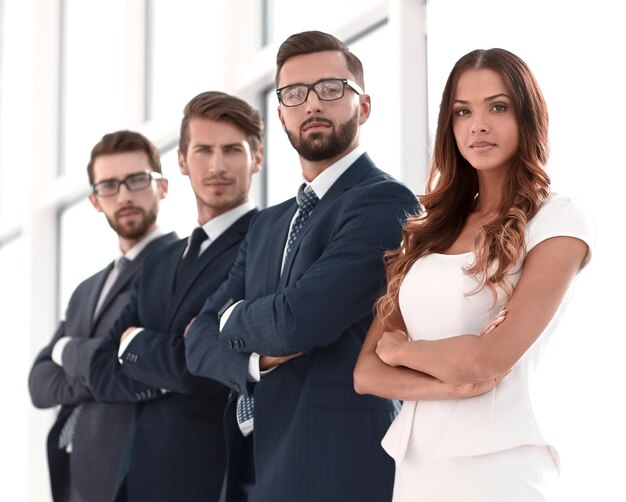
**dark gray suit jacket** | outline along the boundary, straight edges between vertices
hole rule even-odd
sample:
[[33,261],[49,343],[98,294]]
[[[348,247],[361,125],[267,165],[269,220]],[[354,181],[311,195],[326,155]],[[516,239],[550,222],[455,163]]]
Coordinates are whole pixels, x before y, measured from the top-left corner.
[[[113,267],[113,263],[84,281],[76,288],[69,302],[64,321],[59,326],[50,343],[37,355],[29,376],[29,389],[33,404],[40,409],[61,405],[60,411],[48,437],[48,456],[53,497],[55,501],[68,501],[109,502],[111,497],[133,410],[132,404],[105,405],[93,401],[88,379],[91,356],[128,301],[134,282],[145,259],[158,248],[176,241],[176,233],[169,233],[150,242],[146,247],[117,278],[95,318],[94,314],[100,293],[108,275]],[[73,439],[73,449],[71,455],[58,448],[59,434],[69,415],[76,405],[81,405],[81,411]],[[63,368],[54,363],[51,358],[52,350],[56,342],[65,335],[73,338],[63,350]]]

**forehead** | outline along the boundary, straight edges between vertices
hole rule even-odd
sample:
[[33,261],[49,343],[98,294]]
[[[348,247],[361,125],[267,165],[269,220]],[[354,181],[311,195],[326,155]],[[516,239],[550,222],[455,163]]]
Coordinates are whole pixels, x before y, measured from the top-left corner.
[[189,132],[190,144],[223,144],[248,143],[247,134],[239,127],[229,120],[214,120],[202,118],[192,118],[189,123]]
[[152,171],[147,154],[142,151],[120,153],[103,155],[96,157],[93,166],[93,173],[95,182],[106,179],[122,179],[131,174],[142,172]]
[[353,74],[348,70],[347,63],[344,55],[339,51],[324,51],[308,54],[295,56],[288,59],[281,68],[278,84],[279,87],[296,83],[313,83],[321,79],[334,77],[355,79]]
[[458,81],[455,93],[455,99],[469,101],[473,99],[481,99],[485,97],[494,96],[498,94],[509,94],[504,82],[498,73],[490,69],[470,69],[462,73]]

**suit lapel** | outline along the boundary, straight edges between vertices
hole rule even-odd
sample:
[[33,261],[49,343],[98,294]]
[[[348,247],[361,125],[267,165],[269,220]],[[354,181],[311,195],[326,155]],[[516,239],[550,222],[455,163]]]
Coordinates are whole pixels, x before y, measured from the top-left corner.
[[289,275],[295,259],[296,259],[300,245],[305,240],[306,236],[317,223],[334,204],[336,200],[340,197],[348,190],[365,178],[371,176],[374,165],[366,153],[358,158],[336,181],[322,198],[312,212],[305,225],[300,232],[297,242],[285,262],[278,286],[279,291],[285,288],[288,283]]
[[172,254],[167,272],[168,276],[166,284],[171,285],[169,291],[173,291],[173,297],[168,310],[166,318],[166,325],[168,328],[172,324],[181,305],[185,300],[190,290],[205,271],[219,256],[233,246],[239,243],[247,231],[250,219],[256,211],[250,211],[240,218],[224,232],[199,256],[186,274],[182,281],[174,291],[174,285],[176,271],[186,245],[186,239],[180,250]]
[[[118,294],[128,286],[129,281],[133,280],[148,255],[157,248],[175,241],[177,237],[175,233],[171,232],[151,241],[141,252],[135,259],[131,261],[126,269],[119,275],[106,296],[93,324],[94,329],[103,314]],[[98,297],[100,292],[102,288],[98,288]],[[114,264],[111,264],[109,271],[110,272]],[[92,311],[92,315],[95,309],[95,305]],[[109,275],[107,273],[104,279]]]
[[107,278],[111,272],[114,266],[114,262],[112,262],[99,274],[97,286],[91,289],[85,301],[85,309],[83,309],[83,315],[85,318],[83,321],[83,326],[90,327],[85,331],[89,333],[90,338],[102,314],[106,301],[105,302],[95,318],[94,317],[95,310],[101,293]]

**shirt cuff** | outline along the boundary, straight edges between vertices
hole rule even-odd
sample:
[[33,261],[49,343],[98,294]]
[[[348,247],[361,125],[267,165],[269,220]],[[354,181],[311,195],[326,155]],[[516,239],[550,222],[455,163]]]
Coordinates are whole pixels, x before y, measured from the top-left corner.
[[72,337],[68,336],[64,336],[59,339],[55,344],[52,350],[51,357],[52,361],[59,366],[63,366],[62,362],[62,358],[63,352],[67,344],[71,341]]
[[132,341],[138,334],[145,330],[143,327],[139,327],[131,331],[129,335],[121,342],[118,351],[118,359],[121,365],[123,363],[122,356],[124,352],[125,352]]
[[230,316],[237,305],[243,301],[244,300],[239,300],[228,308],[228,309],[224,311],[220,318],[220,332],[222,331]]

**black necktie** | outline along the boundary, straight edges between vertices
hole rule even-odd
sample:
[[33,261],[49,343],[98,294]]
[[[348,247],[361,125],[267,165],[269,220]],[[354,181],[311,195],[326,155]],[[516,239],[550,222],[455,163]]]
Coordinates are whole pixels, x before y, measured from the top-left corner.
[[176,285],[180,284],[184,277],[191,267],[196,259],[199,253],[201,245],[208,237],[205,231],[200,227],[198,227],[193,230],[187,252],[180,262],[177,272],[176,281]]

